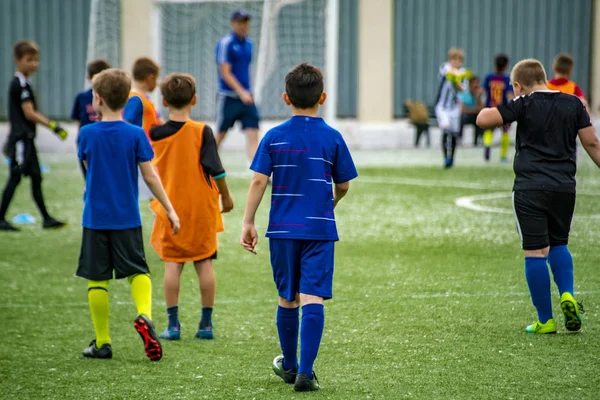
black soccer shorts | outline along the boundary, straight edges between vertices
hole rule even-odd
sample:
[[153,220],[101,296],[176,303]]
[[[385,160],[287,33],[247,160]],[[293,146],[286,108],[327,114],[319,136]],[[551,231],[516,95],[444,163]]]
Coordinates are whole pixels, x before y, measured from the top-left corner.
[[567,245],[574,211],[576,197],[575,193],[556,192],[536,190],[518,190],[513,192],[513,206],[517,227],[522,243],[522,249],[527,250],[539,250],[551,246]]
[[142,227],[123,230],[96,230],[84,228],[78,269],[76,275],[83,278],[96,281],[109,280],[113,278],[113,270],[115,279],[125,278],[137,274],[146,274],[150,272],[146,262],[143,243]]

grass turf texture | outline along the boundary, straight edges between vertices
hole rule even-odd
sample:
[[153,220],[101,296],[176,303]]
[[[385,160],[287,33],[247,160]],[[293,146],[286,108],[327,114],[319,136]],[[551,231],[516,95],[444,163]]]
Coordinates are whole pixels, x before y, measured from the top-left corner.
[[[181,342],[164,342],[164,360],[155,364],[146,359],[140,339],[132,326],[135,310],[126,280],[110,282],[111,328],[114,356],[113,360],[85,360],[79,355],[94,335],[87,302],[86,282],[74,276],[79,252],[82,180],[73,156],[42,156],[51,169],[44,179],[44,192],[52,214],[71,223],[61,231],[42,231],[38,224],[27,226],[18,234],[0,233],[0,313],[4,338],[0,343],[0,398],[103,399],[145,398],[158,399],[271,399],[312,397],[316,399],[487,398],[521,398],[542,392],[546,398],[595,398],[600,387],[598,368],[600,349],[598,317],[600,297],[598,236],[600,177],[585,155],[580,155],[579,195],[570,246],[575,260],[577,297],[586,303],[583,333],[567,335],[553,283],[553,307],[559,326],[559,335],[537,336],[524,334],[523,328],[536,319],[523,274],[522,256],[512,215],[475,211],[455,206],[456,197],[511,191],[512,178],[511,166],[495,164],[483,165],[480,150],[459,150],[459,166],[449,171],[442,170],[438,150],[398,153],[403,165],[383,168],[359,167],[361,175],[337,210],[341,242],[337,245],[333,300],[326,304],[326,323],[322,346],[315,368],[322,385],[320,393],[297,394],[270,371],[271,360],[279,353],[275,320],[277,297],[270,271],[267,240],[263,238],[269,201],[263,201],[257,223],[261,236],[257,257],[243,251],[238,241],[249,178],[234,174],[228,179],[236,202],[235,211],[225,216],[226,232],[220,235],[219,259],[216,263],[218,290],[214,319],[217,340],[208,342],[192,338],[201,313],[195,274],[190,267],[183,272],[180,311],[183,333]],[[145,251],[153,274],[154,319],[159,332],[166,326],[162,287],[162,263],[148,244]],[[39,218],[30,196],[29,180],[22,182],[8,216],[27,211]],[[509,197],[476,203],[511,210]],[[150,233],[152,217],[146,205],[142,204],[146,240]],[[242,155],[227,155],[225,165],[242,165]],[[0,168],[0,181],[6,181],[6,168]],[[422,158],[429,157],[429,166],[423,164]]]

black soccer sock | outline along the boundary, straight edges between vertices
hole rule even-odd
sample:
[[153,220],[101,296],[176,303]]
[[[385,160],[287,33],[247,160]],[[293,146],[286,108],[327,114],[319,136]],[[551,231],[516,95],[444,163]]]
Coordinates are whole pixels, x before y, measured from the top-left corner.
[[42,191],[41,184],[42,180],[41,175],[35,174],[31,176],[31,185],[32,195],[37,206],[44,220],[48,219],[50,216],[46,208]]
[[448,150],[447,143],[448,133],[445,131],[443,131],[442,140],[442,147],[444,158],[445,161],[448,157]]
[[450,157],[453,161],[457,143],[457,139],[456,135],[454,135],[450,134]]
[[199,324],[199,328],[202,329],[212,326],[212,316],[213,308],[211,307],[202,307],[201,320]]
[[21,176],[20,171],[16,168],[11,168],[10,174],[2,196],[2,200],[0,206],[0,220],[4,220],[6,217],[6,213],[13,197],[16,189],[21,180]]

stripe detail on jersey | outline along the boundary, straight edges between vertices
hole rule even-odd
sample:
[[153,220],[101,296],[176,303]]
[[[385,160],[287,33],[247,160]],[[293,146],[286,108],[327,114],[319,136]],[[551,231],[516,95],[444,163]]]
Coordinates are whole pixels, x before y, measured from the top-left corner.
[[290,233],[290,231],[267,231],[266,234],[281,234]]
[[270,146],[277,146],[282,145],[289,144],[289,142],[279,142],[277,143],[271,143]]
[[301,197],[306,196],[303,194],[286,194],[282,193],[280,194],[276,193],[272,193],[272,196],[286,196],[297,197]]
[[332,185],[332,182],[330,181],[328,181],[324,179],[308,179],[308,181],[321,182],[323,182],[329,185]]
[[291,165],[284,164],[280,165],[273,165],[273,168],[277,168],[290,167],[297,167],[297,165]]
[[321,217],[306,217],[307,219],[320,220],[334,221],[335,222],[336,220],[331,218]]
[[332,162],[327,160],[323,158],[318,158],[310,157],[307,159],[319,161],[323,161],[331,165],[333,165],[333,163]]
[[224,37],[219,41],[218,54],[218,59],[217,57],[218,64],[221,64],[228,63],[227,58],[227,49],[232,40],[232,35],[228,35]]

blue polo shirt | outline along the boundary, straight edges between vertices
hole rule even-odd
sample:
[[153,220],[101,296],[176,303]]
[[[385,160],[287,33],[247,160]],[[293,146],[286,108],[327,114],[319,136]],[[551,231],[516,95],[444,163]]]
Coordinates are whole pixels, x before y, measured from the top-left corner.
[[[236,36],[233,32],[220,39],[216,47],[216,61],[218,65],[227,63],[231,65],[231,69],[232,73],[239,82],[247,91],[251,91],[250,76],[250,66],[252,59],[252,50],[253,44],[249,39]],[[219,93],[234,97],[238,97],[234,90],[227,84],[219,74]]]
[[357,172],[348,148],[341,134],[326,124],[322,118],[302,116],[295,116],[266,133],[260,144],[250,168],[254,171],[268,176],[272,175],[272,198],[269,223],[266,237],[280,239],[320,240],[333,241],[339,240],[335,220],[332,184],[350,181],[358,176]]
[[83,227],[90,229],[103,230],[121,230],[141,227],[141,221],[138,200],[138,163],[149,161],[154,157],[153,150],[143,129],[123,121],[99,122],[82,127],[78,140],[78,156],[80,160],[87,162],[86,187],[84,198]]
[[80,128],[84,126],[92,123],[97,120],[97,115],[93,108],[92,103],[93,98],[92,89],[78,93],[75,99],[71,114],[71,119],[79,122]]

